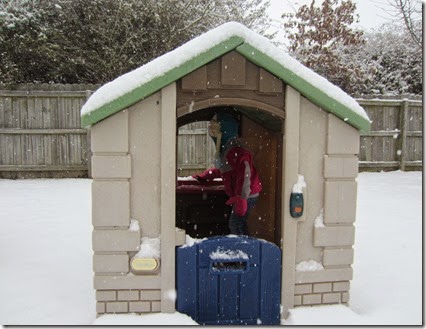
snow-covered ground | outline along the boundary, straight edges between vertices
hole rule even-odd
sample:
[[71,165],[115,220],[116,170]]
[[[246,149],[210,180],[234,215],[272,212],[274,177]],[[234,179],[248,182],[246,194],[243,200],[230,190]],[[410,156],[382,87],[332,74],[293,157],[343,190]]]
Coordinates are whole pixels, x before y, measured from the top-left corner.
[[[118,325],[173,325],[195,324],[188,316],[178,313],[140,316],[132,315],[108,315],[95,319],[95,293],[92,288],[91,213],[90,179],[65,179],[61,180],[0,180],[0,323],[4,325]],[[396,172],[385,173],[363,173],[359,175],[358,210],[356,229],[354,276],[351,286],[351,299],[349,307],[343,305],[295,308],[283,325],[421,325],[422,319],[422,174],[418,172]]]

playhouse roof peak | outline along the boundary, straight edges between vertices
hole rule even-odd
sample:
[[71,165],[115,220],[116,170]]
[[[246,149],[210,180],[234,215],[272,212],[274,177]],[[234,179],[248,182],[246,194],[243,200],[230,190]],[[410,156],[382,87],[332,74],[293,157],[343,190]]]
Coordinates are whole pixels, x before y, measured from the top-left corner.
[[278,48],[268,39],[251,30],[239,23],[229,22],[211,30],[191,40],[179,47],[130,72],[129,72],[102,86],[90,97],[81,109],[81,123],[83,127],[88,127],[126,108],[151,95],[164,87],[217,58],[231,51],[235,50],[252,62],[270,72],[298,91],[305,97],[328,112],[332,113],[361,131],[369,131],[371,123],[364,109],[351,97],[343,91],[290,56],[283,50]]

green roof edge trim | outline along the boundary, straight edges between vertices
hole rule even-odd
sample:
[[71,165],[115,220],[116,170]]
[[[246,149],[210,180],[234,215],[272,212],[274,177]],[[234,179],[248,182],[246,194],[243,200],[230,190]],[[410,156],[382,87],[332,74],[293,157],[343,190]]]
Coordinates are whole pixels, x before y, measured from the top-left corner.
[[329,112],[334,114],[346,122],[364,133],[369,132],[371,128],[371,122],[337,101],[291,71],[284,67],[269,56],[247,43],[244,43],[236,48],[236,51],[243,55],[257,65],[269,71],[297,90],[308,99]]
[[363,133],[369,132],[371,128],[371,122],[355,112],[319,89],[290,70],[286,68],[272,58],[255,47],[245,42],[244,38],[237,36],[233,36],[192,58],[162,75],[154,78],[130,91],[90,112],[81,116],[81,126],[86,127],[90,126],[144,99],[193,71],[230,51],[235,50],[257,65],[272,73],[297,90],[305,97],[327,111],[333,114],[359,130]]
[[142,100],[158,91],[173,82],[226,53],[232,51],[238,46],[244,43],[244,39],[238,36],[233,36],[202,53],[174,68],[164,74],[153,79],[144,84],[141,85],[125,94],[89,113],[85,114],[81,117],[81,127],[87,127],[104,119],[109,116],[114,114]]

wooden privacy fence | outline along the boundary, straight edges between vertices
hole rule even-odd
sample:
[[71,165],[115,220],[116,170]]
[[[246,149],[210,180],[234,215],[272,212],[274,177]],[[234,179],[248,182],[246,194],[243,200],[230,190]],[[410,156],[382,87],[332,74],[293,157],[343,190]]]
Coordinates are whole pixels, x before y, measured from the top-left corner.
[[422,170],[422,132],[423,110],[422,101],[418,100],[410,100],[406,98],[404,99],[357,99],[358,103],[364,108],[372,121],[372,125],[371,132],[361,136],[359,158],[360,162],[359,166],[361,171],[396,170],[394,169],[409,170]]
[[[89,137],[86,130],[80,128],[80,109],[92,91],[96,90],[99,86],[93,85],[32,85],[4,86],[0,85],[0,178],[43,177],[88,177],[88,143]],[[372,121],[372,131],[361,136],[360,146],[360,170],[422,170],[422,102],[418,100],[398,99],[357,99],[367,112]],[[177,151],[178,176],[186,176],[199,172],[212,165],[214,150],[213,140],[207,135],[207,122],[196,122],[179,128]]]
[[215,146],[213,141],[208,134],[207,127],[207,122],[193,122],[195,123],[188,124],[180,128],[178,132],[177,159],[178,174],[180,177],[184,177],[201,172],[212,165],[215,151]]
[[80,128],[80,110],[90,93],[86,90],[95,90],[98,86],[88,85],[49,85],[23,85],[7,90],[5,86],[0,86],[0,177],[7,178],[36,177],[86,177],[88,168],[87,153],[88,145],[87,131]]

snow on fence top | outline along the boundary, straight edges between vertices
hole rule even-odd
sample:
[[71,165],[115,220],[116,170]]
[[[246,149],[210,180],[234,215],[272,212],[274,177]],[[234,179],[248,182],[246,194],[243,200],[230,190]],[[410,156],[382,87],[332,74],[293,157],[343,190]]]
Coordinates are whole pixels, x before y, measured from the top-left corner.
[[149,96],[162,88],[228,52],[235,50],[257,65],[269,71],[297,90],[312,102],[362,131],[369,131],[371,123],[364,109],[351,97],[327,80],[306,67],[273,44],[266,38],[235,22],[229,22],[207,32],[175,49],[132,71],[127,73],[104,85],[95,92],[82,107],[81,114],[81,122],[83,127],[87,127]]

